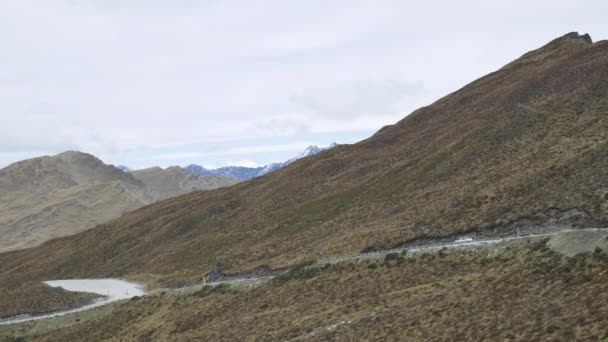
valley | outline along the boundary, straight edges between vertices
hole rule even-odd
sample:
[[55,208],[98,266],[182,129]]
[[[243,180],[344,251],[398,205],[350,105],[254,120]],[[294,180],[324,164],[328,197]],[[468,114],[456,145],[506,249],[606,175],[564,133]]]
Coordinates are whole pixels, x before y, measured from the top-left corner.
[[[593,41],[589,35],[572,32],[556,38],[446,96],[416,110],[358,143],[339,145],[303,158],[295,158],[276,170],[239,181],[215,174],[210,180],[178,167],[125,172],[84,153],[72,152],[20,162],[0,170],[0,227],[4,242],[20,243],[17,248],[0,254],[0,317],[10,318],[0,325],[0,337],[11,341],[28,340],[45,341],[100,340],[118,341],[281,340],[600,340],[608,337],[608,110],[608,40]],[[103,293],[84,293],[86,282],[113,280],[145,285],[146,292],[131,287],[130,294],[102,299]],[[39,320],[11,321],[16,315],[60,314]],[[51,228],[63,234],[28,240],[21,233],[44,234]],[[44,284],[58,278],[76,293]]]
[[192,281],[221,261],[227,273],[239,273],[261,266],[277,269],[335,255],[354,254],[367,249],[386,249],[417,240],[437,238],[481,230],[512,231],[516,224],[543,225],[562,220],[574,227],[605,226],[608,204],[602,194],[608,162],[606,151],[608,123],[604,114],[608,108],[606,74],[608,44],[604,41],[590,43],[576,34],[569,34],[553,41],[429,106],[421,108],[394,125],[384,128],[368,139],[354,145],[340,145],[315,156],[301,159],[268,175],[228,187],[208,191],[194,192],[152,204],[126,214],[118,219],[79,234],[50,241],[36,248],[0,255],[0,277],[4,286],[25,281],[40,281],[60,277],[75,278],[156,274],[164,287]]

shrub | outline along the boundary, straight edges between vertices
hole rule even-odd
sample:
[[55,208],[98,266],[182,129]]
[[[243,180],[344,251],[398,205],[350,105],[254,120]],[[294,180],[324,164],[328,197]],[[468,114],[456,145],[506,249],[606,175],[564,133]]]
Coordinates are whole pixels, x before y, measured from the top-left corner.
[[314,277],[318,273],[318,269],[314,268],[308,268],[304,266],[298,266],[283,274],[275,278],[276,281],[281,282],[285,282],[295,280],[299,281],[309,279]]
[[593,258],[599,261],[606,262],[608,262],[608,254],[605,253],[601,248],[597,247],[596,247],[593,252]]
[[550,240],[547,238],[543,238],[543,239],[539,241],[534,243],[531,247],[531,250],[537,252],[542,252],[540,253],[547,252],[549,249],[546,243]]
[[21,336],[19,337],[10,337],[5,341],[10,342],[24,342],[26,341],[25,337]]
[[386,254],[384,259],[386,263],[386,261],[397,260],[399,258],[399,254],[397,253],[388,253],[390,254]]
[[193,295],[197,297],[206,297],[210,295],[216,294],[220,295],[229,293],[233,293],[237,292],[235,291],[227,284],[218,284],[220,285],[212,286],[208,285],[203,287],[202,289],[194,293]]

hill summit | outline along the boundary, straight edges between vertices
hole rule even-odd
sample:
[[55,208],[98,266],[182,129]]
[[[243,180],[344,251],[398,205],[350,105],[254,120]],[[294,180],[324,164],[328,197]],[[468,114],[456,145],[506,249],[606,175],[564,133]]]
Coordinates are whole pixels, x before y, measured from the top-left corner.
[[197,176],[184,171],[178,172],[161,170],[157,172],[139,171],[132,174],[110,165],[105,164],[93,155],[75,151],[68,151],[51,157],[47,156],[20,161],[0,170],[0,252],[34,246],[50,239],[80,232],[116,218],[125,213],[159,200],[201,189],[209,189],[235,184],[234,180],[221,177],[207,177]]

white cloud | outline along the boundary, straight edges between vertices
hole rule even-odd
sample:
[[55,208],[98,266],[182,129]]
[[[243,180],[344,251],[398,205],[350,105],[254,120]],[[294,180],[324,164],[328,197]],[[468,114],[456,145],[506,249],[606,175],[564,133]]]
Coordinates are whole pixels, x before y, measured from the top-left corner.
[[[299,152],[312,144],[305,142],[290,142],[292,143],[265,145],[244,146],[236,147],[217,148],[208,151],[198,152],[184,152],[166,153],[154,155],[154,158],[162,161],[169,160],[192,159],[192,160],[197,159],[216,156],[223,156],[246,155],[263,153],[286,152]],[[148,156],[144,156],[144,158],[148,158]]]
[[[0,2],[0,166],[36,154],[54,153],[77,148],[102,156],[109,162],[129,164],[158,162],[156,157],[211,158],[219,165],[231,160],[248,159],[263,165],[264,147],[314,141],[317,134],[358,137],[354,132],[371,131],[396,121],[419,106],[427,104],[561,34],[576,30],[590,32],[595,39],[608,37],[603,13],[608,11],[607,1],[542,0],[536,1],[442,1],[412,2],[384,0],[365,2],[340,0],[288,2],[276,0],[259,1],[127,0],[24,0]],[[211,148],[231,142],[247,141],[247,146],[222,151]]]
[[311,131],[311,125],[308,119],[301,117],[291,117],[284,115],[285,116],[272,117],[262,122],[255,122],[252,128],[255,132],[275,136],[290,136],[294,135],[305,134]]
[[424,89],[422,82],[407,82],[398,80],[386,79],[384,80],[359,80],[335,85],[331,87],[307,89],[290,97],[291,102],[322,116],[356,117],[365,116],[402,114],[401,110],[407,105],[407,100],[423,95]]
[[261,166],[259,164],[251,160],[245,159],[239,159],[241,160],[232,161],[228,161],[226,165],[236,166],[240,166],[254,168]]

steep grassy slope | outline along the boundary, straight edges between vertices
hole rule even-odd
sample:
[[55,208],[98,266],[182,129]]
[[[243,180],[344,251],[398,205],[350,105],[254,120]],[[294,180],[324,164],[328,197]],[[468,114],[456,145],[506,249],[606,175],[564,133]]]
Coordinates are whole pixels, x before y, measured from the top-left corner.
[[74,236],[49,242],[35,249],[0,255],[0,279],[4,287],[26,280],[65,277],[103,276],[151,273],[163,275],[165,283],[173,284],[195,279],[220,261],[228,272],[244,271],[260,265],[280,267],[324,256],[352,253],[374,246],[389,246],[424,237],[446,235],[477,229],[509,230],[516,224],[539,224],[555,222],[559,224],[598,225],[608,221],[608,41],[592,43],[584,36],[569,34],[525,55],[499,70],[474,82],[429,106],[419,109],[396,124],[385,128],[361,143],[337,147],[319,155],[301,160],[272,174],[228,188],[193,193],[144,207],[107,224]]
[[197,190],[209,190],[236,184],[238,181],[229,177],[217,176],[201,176],[193,174],[177,166],[164,169],[157,167],[133,171],[130,173],[138,180],[144,183],[148,196],[157,200],[165,199],[188,193]]
[[[410,341],[500,341],[504,340],[547,341],[599,340],[608,336],[608,296],[605,291],[608,274],[607,254],[595,253],[569,258],[548,250],[542,241],[523,248],[518,247],[496,255],[484,251],[452,252],[387,260],[339,264],[307,272],[301,271],[252,289],[219,289],[202,291],[188,295],[170,295],[145,297],[125,303],[100,320],[82,323],[32,339],[43,341],[73,341],[85,336],[90,340],[131,341],[367,341],[403,340]],[[12,332],[0,330],[0,335]]]

